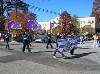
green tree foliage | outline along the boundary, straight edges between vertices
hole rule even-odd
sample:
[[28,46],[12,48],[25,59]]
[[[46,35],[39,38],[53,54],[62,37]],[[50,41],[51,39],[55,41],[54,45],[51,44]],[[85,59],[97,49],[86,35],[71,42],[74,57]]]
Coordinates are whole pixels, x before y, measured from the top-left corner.
[[[20,17],[24,17],[23,19],[28,20],[27,18],[30,16],[32,17],[32,19],[34,19],[35,20],[36,19],[36,15],[34,13],[31,13],[28,10],[29,5],[28,4],[21,0],[10,1],[10,0],[4,2],[3,0],[0,0],[0,12],[1,10],[4,10],[1,12],[2,13],[2,16],[0,16],[0,17],[5,17],[5,18],[0,18],[0,23],[2,25],[2,27],[0,26],[0,30],[1,30],[1,28],[4,28],[4,24],[6,22],[6,19],[5,18],[9,18],[9,17],[12,17],[10,15],[11,12],[17,13],[15,15],[16,16],[16,19],[20,18]],[[5,11],[8,15],[6,15],[6,17],[3,14],[5,14]],[[23,12],[22,14],[18,10],[21,10]],[[9,11],[11,11],[9,12]],[[10,19],[11,20],[11,18]],[[3,6],[3,7],[2,7]],[[19,15],[20,14],[20,15]],[[14,21],[14,20],[13,20]],[[22,21],[23,22],[23,21]],[[25,22],[25,21],[24,22]]]
[[74,29],[77,34],[79,34],[80,30],[80,25],[78,20],[78,16],[76,15],[74,15],[71,17],[72,21],[73,26],[74,24]]

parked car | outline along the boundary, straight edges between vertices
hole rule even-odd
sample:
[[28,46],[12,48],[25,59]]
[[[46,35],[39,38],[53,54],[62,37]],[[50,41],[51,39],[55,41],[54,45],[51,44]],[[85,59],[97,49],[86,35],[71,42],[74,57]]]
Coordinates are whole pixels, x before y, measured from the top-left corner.
[[[43,43],[47,43],[47,39],[48,40],[46,35],[37,35],[36,40],[35,38],[35,42]],[[56,39],[55,38],[53,35],[52,38],[51,38],[53,43],[54,43]]]
[[40,43],[42,43],[42,39],[35,39],[35,42]]
[[46,43],[48,39],[47,38],[45,35],[43,38],[42,36],[42,42],[45,43]]
[[[47,43],[47,39],[48,40],[46,36],[45,35],[42,39],[43,44],[44,43]],[[55,43],[56,41],[55,37],[53,35],[51,39],[52,43]]]
[[36,37],[34,41],[40,43],[44,42],[43,41],[42,38],[43,40],[44,35],[38,35],[40,34],[36,35]]

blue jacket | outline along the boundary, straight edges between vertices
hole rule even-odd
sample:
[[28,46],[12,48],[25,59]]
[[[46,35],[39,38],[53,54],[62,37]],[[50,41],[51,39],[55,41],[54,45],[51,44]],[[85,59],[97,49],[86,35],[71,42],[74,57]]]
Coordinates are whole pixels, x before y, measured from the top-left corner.
[[29,36],[27,35],[23,35],[22,40],[23,44],[29,44],[30,42]]
[[52,39],[50,34],[48,34],[47,37],[47,42],[52,42]]
[[5,42],[9,42],[9,35],[5,35],[4,38]]

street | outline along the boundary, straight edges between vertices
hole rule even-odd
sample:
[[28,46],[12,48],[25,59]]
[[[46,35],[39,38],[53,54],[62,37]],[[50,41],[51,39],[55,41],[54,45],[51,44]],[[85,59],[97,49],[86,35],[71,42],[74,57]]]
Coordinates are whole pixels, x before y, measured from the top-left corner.
[[[98,48],[92,48],[92,46],[93,42],[91,41],[90,41],[85,44],[81,45],[79,43],[78,48],[75,52],[75,54],[72,59],[64,59],[60,56],[62,55],[57,54],[57,58],[55,60],[53,57],[53,50],[55,49],[48,48],[50,49],[46,49],[46,44],[44,43],[32,43],[31,49],[32,51],[32,53],[28,53],[27,48],[24,54],[22,51],[22,44],[20,43],[10,43],[10,47],[11,49],[9,50],[5,49],[5,46],[1,44],[0,47],[0,74],[100,74],[100,50],[99,46]],[[53,44],[54,46],[55,48],[55,44]],[[70,56],[68,53],[67,54]]]

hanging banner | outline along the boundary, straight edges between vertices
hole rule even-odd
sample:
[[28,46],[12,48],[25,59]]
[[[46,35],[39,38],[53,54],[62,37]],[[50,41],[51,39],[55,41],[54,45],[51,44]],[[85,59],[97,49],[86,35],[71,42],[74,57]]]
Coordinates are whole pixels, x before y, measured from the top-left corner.
[[22,29],[21,24],[17,22],[11,21],[9,21],[8,24],[8,29]]
[[32,20],[29,20],[27,25],[29,30],[31,30],[35,31],[41,29],[41,25],[39,24],[37,24],[39,23]]
[[27,24],[29,30],[33,30],[35,28],[35,24],[33,20],[29,20]]
[[50,30],[52,30],[54,26],[54,24],[50,22]]

